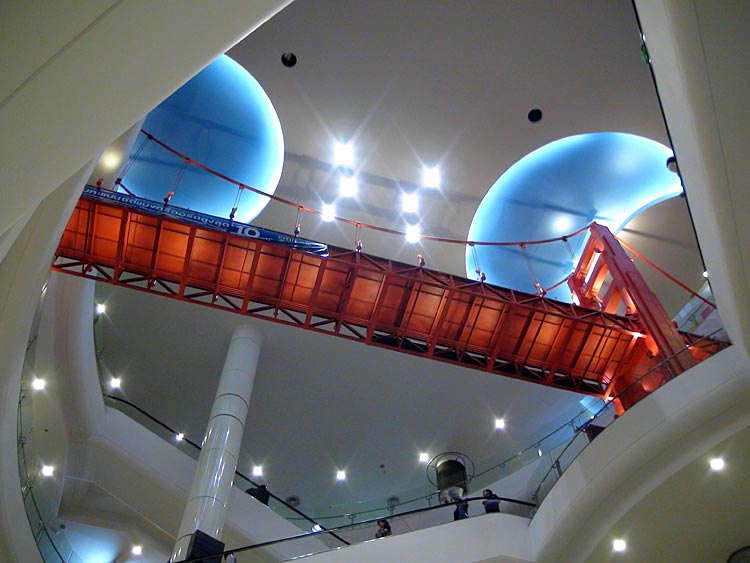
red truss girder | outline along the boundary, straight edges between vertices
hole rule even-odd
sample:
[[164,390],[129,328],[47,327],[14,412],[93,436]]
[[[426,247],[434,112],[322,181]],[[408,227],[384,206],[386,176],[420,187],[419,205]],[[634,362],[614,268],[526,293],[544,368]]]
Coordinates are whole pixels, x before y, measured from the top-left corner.
[[420,356],[543,384],[603,396],[619,373],[629,373],[644,355],[645,343],[637,335],[643,330],[637,320],[559,302],[331,246],[328,259],[279,245],[218,231],[84,198],[80,199],[59,245],[53,269],[68,273],[312,330]]
[[[695,347],[677,329],[659,301],[647,285],[630,258],[608,228],[595,223],[590,226],[590,235],[575,272],[568,280],[569,286],[582,305],[613,313],[623,304],[628,315],[636,315],[643,327],[644,342],[651,358],[663,362],[659,375],[639,382],[635,381],[643,370],[631,370],[621,373],[614,386],[615,393],[619,394],[627,387],[627,393],[623,395],[618,407],[627,408],[654,389],[697,363],[706,357],[705,352]],[[600,297],[600,292],[606,279],[610,282],[605,294]],[[683,353],[687,346],[691,353]]]

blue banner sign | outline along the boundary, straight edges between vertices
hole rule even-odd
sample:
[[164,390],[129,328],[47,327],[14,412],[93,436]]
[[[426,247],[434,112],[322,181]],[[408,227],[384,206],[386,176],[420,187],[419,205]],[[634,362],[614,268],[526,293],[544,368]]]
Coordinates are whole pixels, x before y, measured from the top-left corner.
[[84,189],[83,196],[94,200],[113,203],[120,206],[154,215],[158,215],[243,237],[261,240],[281,245],[314,254],[323,257],[328,257],[328,246],[325,244],[230,220],[129,195],[123,193],[106,190],[87,185]]

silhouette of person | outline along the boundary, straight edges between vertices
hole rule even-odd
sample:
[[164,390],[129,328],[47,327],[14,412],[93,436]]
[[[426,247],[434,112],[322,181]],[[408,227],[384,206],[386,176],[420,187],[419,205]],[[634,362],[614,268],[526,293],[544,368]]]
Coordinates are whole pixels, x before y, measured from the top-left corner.
[[377,524],[378,528],[375,534],[375,538],[380,538],[385,537],[391,535],[392,531],[391,532],[391,527],[388,521],[384,519],[378,519]]
[[485,509],[486,513],[499,513],[500,497],[494,493],[491,489],[485,489],[482,494],[485,499],[482,503]]

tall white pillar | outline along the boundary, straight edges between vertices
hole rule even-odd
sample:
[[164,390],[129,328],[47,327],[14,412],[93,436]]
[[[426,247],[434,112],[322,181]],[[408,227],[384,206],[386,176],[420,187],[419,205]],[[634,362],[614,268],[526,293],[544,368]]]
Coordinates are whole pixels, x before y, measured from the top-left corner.
[[187,558],[191,538],[197,529],[216,539],[220,539],[224,522],[225,511],[232,485],[260,351],[261,336],[253,327],[242,325],[234,330],[224,365],[187,503],[181,523],[171,561],[180,561]]

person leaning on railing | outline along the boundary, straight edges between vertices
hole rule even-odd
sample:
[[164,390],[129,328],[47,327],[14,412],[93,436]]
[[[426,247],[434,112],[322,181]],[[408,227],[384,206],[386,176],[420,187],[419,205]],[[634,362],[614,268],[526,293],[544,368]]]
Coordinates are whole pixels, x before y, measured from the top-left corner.
[[499,506],[501,501],[499,496],[494,493],[491,489],[484,489],[482,495],[485,499],[482,503],[485,509],[485,513],[499,513],[500,511]]

